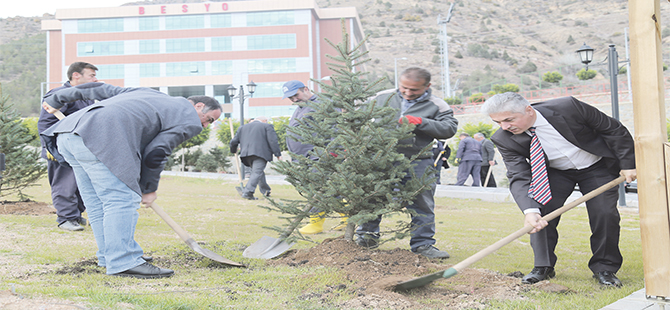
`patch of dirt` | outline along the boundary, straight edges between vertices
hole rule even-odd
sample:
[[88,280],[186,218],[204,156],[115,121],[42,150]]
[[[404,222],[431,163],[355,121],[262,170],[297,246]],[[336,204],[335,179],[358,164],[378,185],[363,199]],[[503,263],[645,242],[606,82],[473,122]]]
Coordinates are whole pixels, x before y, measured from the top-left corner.
[[341,238],[326,240],[313,248],[290,251],[281,258],[268,263],[274,265],[303,266],[322,266],[340,268],[346,275],[348,279],[354,282],[356,287],[347,287],[342,283],[333,289],[344,289],[356,293],[358,297],[337,306],[348,309],[413,309],[426,305],[416,301],[433,300],[435,306],[448,309],[485,309],[489,300],[507,300],[524,299],[523,293],[531,289],[531,285],[523,285],[515,275],[504,275],[493,271],[477,269],[467,269],[448,279],[438,279],[439,285],[431,284],[404,292],[397,292],[392,289],[398,283],[450,268],[449,260],[432,260],[403,249],[381,250],[367,250]]
[[0,201],[0,214],[7,215],[7,214],[16,215],[37,215],[35,216],[55,214],[57,212],[53,206],[43,202],[37,202],[29,200],[24,201]]

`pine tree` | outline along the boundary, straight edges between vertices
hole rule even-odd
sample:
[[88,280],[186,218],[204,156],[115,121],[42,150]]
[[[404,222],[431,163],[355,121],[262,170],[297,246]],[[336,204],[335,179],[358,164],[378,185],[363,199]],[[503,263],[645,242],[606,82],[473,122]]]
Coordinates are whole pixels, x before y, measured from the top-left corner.
[[26,187],[33,186],[46,174],[46,165],[40,160],[39,149],[28,145],[33,138],[28,129],[22,125],[22,121],[18,112],[10,102],[9,97],[3,94],[1,84],[0,86],[0,153],[5,153],[6,170],[2,172],[2,177],[0,180],[0,197],[18,193],[20,199],[26,198],[21,191]]
[[[402,179],[411,169],[411,159],[397,152],[398,141],[412,136],[413,125],[407,124],[399,125],[394,109],[385,102],[378,105],[375,100],[367,100],[378,92],[384,79],[369,81],[365,72],[359,70],[366,61],[368,52],[360,49],[365,40],[354,47],[350,47],[350,40],[343,23],[343,40],[338,45],[326,40],[337,52],[335,56],[327,55],[334,62],[327,65],[335,73],[331,75],[331,85],[314,80],[322,89],[316,102],[298,103],[315,109],[310,118],[301,118],[300,126],[287,129],[298,136],[298,141],[314,145],[312,152],[319,160],[291,154],[296,162],[278,162],[276,170],[285,175],[287,179],[306,200],[282,201],[270,200],[272,204],[268,209],[288,214],[287,221],[308,217],[310,208],[314,207],[332,217],[339,217],[339,213],[349,217],[344,239],[352,240],[355,227],[383,215],[395,213],[410,213],[404,207],[429,185],[429,177],[415,178],[405,184],[401,184]],[[409,222],[398,222],[397,228],[392,231],[398,239],[407,236],[409,229]],[[283,228],[273,227],[279,232]]]

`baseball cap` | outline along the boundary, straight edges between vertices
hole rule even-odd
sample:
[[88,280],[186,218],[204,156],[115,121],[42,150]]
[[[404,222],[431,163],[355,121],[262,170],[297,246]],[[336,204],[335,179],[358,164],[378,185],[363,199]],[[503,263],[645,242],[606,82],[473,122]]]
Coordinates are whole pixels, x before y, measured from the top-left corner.
[[296,80],[292,80],[288,82],[287,82],[283,85],[282,90],[284,93],[282,100],[287,98],[295,95],[300,88],[304,88],[306,86],[300,81]]

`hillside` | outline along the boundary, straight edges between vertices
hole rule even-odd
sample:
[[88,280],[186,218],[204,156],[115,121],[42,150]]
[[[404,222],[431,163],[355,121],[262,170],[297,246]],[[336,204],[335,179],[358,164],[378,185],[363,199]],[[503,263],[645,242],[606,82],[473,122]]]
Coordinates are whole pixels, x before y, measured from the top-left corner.
[[[582,83],[573,75],[582,67],[575,52],[584,42],[595,49],[594,63],[605,61],[609,44],[615,44],[622,61],[626,58],[624,34],[628,25],[627,0],[557,0],[553,1],[531,0],[508,1],[502,0],[457,0],[455,4],[452,17],[447,26],[450,67],[450,80],[457,94],[466,93],[487,92],[492,84],[514,83],[527,90],[557,86],[540,81],[540,76],[549,71],[559,71],[564,77],[560,84],[564,86]],[[400,70],[409,66],[427,67],[434,74],[433,87],[441,94],[442,84],[439,51],[440,33],[437,21],[439,13],[444,19],[449,7],[450,2],[426,0],[316,0],[320,8],[351,6],[357,7],[365,33],[371,34],[367,45],[372,60],[366,68],[377,77],[388,77],[389,81],[385,86],[392,87],[394,72],[394,57]],[[39,83],[44,80],[45,48],[44,37],[40,30],[40,19],[54,17],[47,14],[39,17],[19,17],[0,19],[0,81],[6,94],[10,94],[24,116],[35,115],[39,108],[32,103],[39,100]],[[600,72],[596,79],[607,84],[606,66],[593,64],[590,68]],[[161,0],[131,3],[144,4],[203,2],[196,0]],[[663,5],[661,21],[666,21],[670,14],[670,6]],[[670,35],[670,23],[664,22],[664,33]],[[664,50],[669,50],[669,37],[664,37]]]

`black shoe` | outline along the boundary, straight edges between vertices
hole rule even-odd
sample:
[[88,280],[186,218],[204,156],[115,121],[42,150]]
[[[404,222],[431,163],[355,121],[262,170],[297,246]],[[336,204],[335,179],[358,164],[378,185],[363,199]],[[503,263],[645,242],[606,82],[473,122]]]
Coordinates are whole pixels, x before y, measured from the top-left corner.
[[147,262],[151,262],[153,261],[153,257],[149,256],[141,256],[142,259]]
[[415,253],[422,255],[429,258],[441,258],[439,259],[449,258],[450,256],[447,252],[443,251],[442,251],[431,245],[425,245],[423,246],[418,247],[414,250],[411,251]]
[[75,220],[68,220],[58,225],[59,228],[64,230],[73,231],[82,231],[85,229]]
[[357,235],[356,241],[356,244],[362,247],[369,249],[374,249],[378,248],[379,242],[378,240],[379,236],[375,234],[369,233],[370,234],[361,235]]
[[249,200],[258,200],[258,198],[254,197],[253,194],[249,194],[245,193],[243,195],[242,193],[242,198]]
[[553,267],[534,267],[532,271],[528,274],[522,278],[522,283],[527,284],[532,284],[555,277],[555,271]]
[[135,267],[119,273],[113,274],[113,276],[131,277],[144,279],[169,277],[173,275],[174,271],[170,269],[166,269],[157,267],[147,262]]
[[594,274],[593,277],[597,279],[602,286],[609,287],[621,287],[622,285],[621,281],[616,277],[615,273],[614,273],[610,271],[602,271]]
[[77,219],[77,222],[82,226],[87,226],[87,219],[86,219],[82,217],[81,217]]
[[271,195],[271,191],[268,191],[263,194],[265,197],[270,197]]

